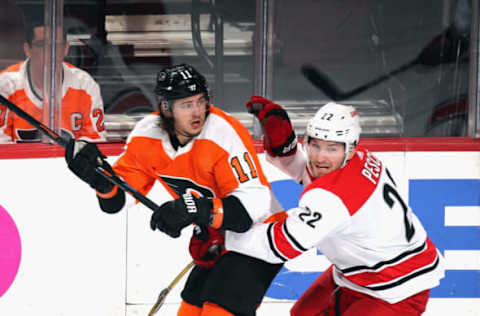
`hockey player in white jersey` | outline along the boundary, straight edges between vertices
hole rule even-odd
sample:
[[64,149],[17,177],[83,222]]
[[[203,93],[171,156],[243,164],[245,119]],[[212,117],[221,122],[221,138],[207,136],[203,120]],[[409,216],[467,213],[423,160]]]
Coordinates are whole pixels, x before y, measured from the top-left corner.
[[358,113],[353,107],[330,102],[320,108],[307,125],[303,146],[298,146],[288,116],[282,107],[262,97],[252,96],[246,107],[259,118],[265,133],[265,144],[268,160],[304,186],[298,206],[288,211],[288,218],[280,222],[256,225],[246,234],[239,234],[227,244],[228,250],[236,251],[274,263],[280,263],[294,258],[313,247],[321,251],[332,264],[307,290],[291,309],[291,316],[329,315],[351,316],[356,315],[420,315],[424,312],[429,296],[430,289],[437,286],[444,273],[441,254],[429,238],[419,220],[405,202],[390,171],[380,160],[367,150],[357,145],[361,130]]

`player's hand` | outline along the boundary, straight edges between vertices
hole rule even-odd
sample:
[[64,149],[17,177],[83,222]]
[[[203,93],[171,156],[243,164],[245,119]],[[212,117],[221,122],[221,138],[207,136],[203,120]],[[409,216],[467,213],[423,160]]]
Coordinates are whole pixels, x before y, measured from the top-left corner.
[[254,95],[250,97],[250,100],[246,102],[246,105],[248,112],[254,114],[259,120],[262,126],[264,133],[264,147],[271,156],[288,156],[294,154],[296,151],[297,139],[290,120],[286,111],[279,105],[263,97]]
[[113,187],[113,185],[96,171],[96,167],[100,166],[104,167],[108,166],[109,172],[114,172],[105,160],[106,156],[102,154],[96,145],[87,141],[70,139],[65,150],[65,159],[70,170],[81,179],[96,190],[102,193],[108,193]]
[[150,227],[153,231],[157,229],[161,231],[174,238],[178,238],[180,235],[181,229],[189,224],[189,220],[187,218],[183,219],[179,214],[177,215],[175,211],[174,201],[168,201],[161,205],[152,215],[150,221]]
[[189,251],[193,259],[197,265],[206,268],[211,268],[224,252],[224,237],[223,232],[214,229],[210,227],[204,227],[196,226],[193,234],[190,241],[189,247]]
[[213,205],[213,203],[207,198],[197,198],[187,192],[179,198],[172,201],[169,201],[163,204],[152,214],[150,224],[151,229],[153,230],[157,229],[165,233],[174,238],[179,237],[182,229],[187,226],[193,223],[204,224],[208,224],[210,220],[210,215]]

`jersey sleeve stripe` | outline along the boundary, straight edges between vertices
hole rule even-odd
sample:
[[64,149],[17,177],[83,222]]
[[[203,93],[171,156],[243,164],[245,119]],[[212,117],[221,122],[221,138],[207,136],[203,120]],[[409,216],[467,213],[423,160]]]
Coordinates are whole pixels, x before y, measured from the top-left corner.
[[287,228],[287,222],[285,221],[283,221],[283,228],[285,232],[286,235],[291,242],[292,243],[296,246],[295,247],[301,250],[301,252],[304,252],[308,250],[308,249],[302,246],[293,236],[289,231]]
[[273,241],[276,248],[283,256],[289,259],[292,259],[303,253],[297,250],[291,243],[289,239],[285,233],[284,226],[285,221],[281,222],[274,223],[272,230],[273,230]]
[[277,257],[284,262],[288,260],[289,259],[281,255],[279,251],[278,252],[275,246],[273,234],[273,225],[275,225],[275,223],[268,224],[267,235],[270,248],[276,257]]

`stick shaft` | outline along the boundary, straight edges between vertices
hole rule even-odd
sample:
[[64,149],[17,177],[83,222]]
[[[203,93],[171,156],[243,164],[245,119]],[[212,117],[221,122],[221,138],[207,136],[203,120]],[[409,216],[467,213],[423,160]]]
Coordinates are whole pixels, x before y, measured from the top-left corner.
[[62,147],[66,147],[67,141],[60,136],[45,125],[34,118],[19,107],[1,95],[0,96],[0,102],[7,106],[10,110],[42,132],[45,135]]
[[371,88],[392,77],[413,67],[417,62],[418,61],[414,60],[406,64],[404,64],[393,70],[381,76],[351,90],[347,92],[341,93],[340,96],[344,99],[357,95]]
[[148,314],[148,316],[153,316],[160,308],[163,304],[165,299],[168,294],[178,282],[194,265],[194,261],[191,261],[188,265],[183,268],[183,269],[174,279],[169,285],[169,286],[161,291],[155,303]]
[[374,79],[368,82],[348,91],[342,91],[337,86],[327,75],[317,69],[313,66],[306,65],[302,67],[302,72],[307,79],[316,87],[322,91],[330,98],[335,101],[339,101],[353,97],[371,88],[396,75],[409,69],[418,63],[417,59],[415,59],[394,69],[389,72]]
[[170,284],[168,287],[171,290],[185,274],[194,266],[194,261],[191,261],[188,265],[184,267],[184,268],[176,277]]

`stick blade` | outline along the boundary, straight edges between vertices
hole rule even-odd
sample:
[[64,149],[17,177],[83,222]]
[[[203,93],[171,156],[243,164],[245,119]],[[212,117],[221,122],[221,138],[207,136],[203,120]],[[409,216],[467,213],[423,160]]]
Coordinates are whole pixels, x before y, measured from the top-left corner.
[[328,76],[323,73],[319,71],[315,67],[311,65],[306,64],[301,67],[301,71],[305,78],[317,88],[323,92],[330,98],[335,101],[338,101],[344,99],[343,93],[339,89],[335,84]]
[[170,288],[166,287],[168,288],[163,289],[159,295],[156,302],[155,303],[148,314],[148,316],[152,316],[155,315],[163,304],[165,300],[166,297],[170,291]]

